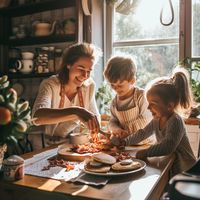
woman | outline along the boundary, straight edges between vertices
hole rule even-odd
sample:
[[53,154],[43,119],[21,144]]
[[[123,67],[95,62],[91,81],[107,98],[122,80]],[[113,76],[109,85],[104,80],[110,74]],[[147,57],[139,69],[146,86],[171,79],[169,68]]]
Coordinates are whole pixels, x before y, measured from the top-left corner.
[[38,95],[34,104],[33,111],[33,116],[35,125],[45,125],[45,132],[46,140],[52,140],[52,137],[59,139],[64,138],[79,125],[80,120],[83,122],[87,122],[88,128],[92,131],[98,131],[99,125],[100,115],[98,111],[95,99],[95,86],[94,82],[90,76],[96,62],[101,53],[99,49],[95,48],[94,44],[82,43],[73,45],[66,49],[63,54],[61,66],[61,71],[56,75],[50,77],[42,82],[40,86]]

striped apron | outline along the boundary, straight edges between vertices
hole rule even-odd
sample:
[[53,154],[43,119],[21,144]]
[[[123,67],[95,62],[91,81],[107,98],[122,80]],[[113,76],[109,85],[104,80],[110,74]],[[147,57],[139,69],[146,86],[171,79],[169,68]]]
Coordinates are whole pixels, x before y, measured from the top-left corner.
[[[132,134],[133,134],[138,130],[144,128],[148,123],[147,119],[140,115],[139,107],[137,106],[138,98],[137,92],[135,91],[133,95],[134,102],[136,103],[135,107],[133,107],[129,109],[121,111],[117,109],[117,97],[115,100],[116,105],[114,108],[114,112],[122,127],[124,129],[128,131],[129,135]],[[150,142],[149,139],[146,139],[139,143],[139,145],[145,144]]]

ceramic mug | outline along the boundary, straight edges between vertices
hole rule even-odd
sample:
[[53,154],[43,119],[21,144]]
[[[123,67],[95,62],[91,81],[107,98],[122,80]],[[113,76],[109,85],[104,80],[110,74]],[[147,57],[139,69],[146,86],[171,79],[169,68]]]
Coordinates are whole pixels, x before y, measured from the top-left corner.
[[19,67],[17,69],[22,73],[23,73],[27,74],[32,72],[33,70],[33,60],[29,59],[25,60],[20,60],[22,61],[18,60],[17,62],[19,63]]

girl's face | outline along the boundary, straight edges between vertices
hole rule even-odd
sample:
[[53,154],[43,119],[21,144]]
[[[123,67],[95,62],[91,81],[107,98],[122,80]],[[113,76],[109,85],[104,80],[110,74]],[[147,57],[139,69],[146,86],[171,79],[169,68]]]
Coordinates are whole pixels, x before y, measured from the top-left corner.
[[173,111],[172,106],[171,108],[171,104],[166,105],[158,95],[153,94],[150,92],[147,93],[147,97],[148,103],[149,103],[148,108],[151,112],[153,117],[156,119],[164,118],[170,116]]
[[86,80],[90,77],[91,72],[93,69],[93,60],[92,60],[89,58],[85,57],[81,57],[73,64],[72,65],[68,65],[67,67],[69,70],[69,82],[67,83],[77,85],[75,86],[80,87],[84,82]]
[[110,83],[112,89],[116,92],[119,97],[125,96],[129,91],[133,88],[134,80],[130,81],[125,80],[123,81],[119,81],[121,80],[118,81],[114,83]]

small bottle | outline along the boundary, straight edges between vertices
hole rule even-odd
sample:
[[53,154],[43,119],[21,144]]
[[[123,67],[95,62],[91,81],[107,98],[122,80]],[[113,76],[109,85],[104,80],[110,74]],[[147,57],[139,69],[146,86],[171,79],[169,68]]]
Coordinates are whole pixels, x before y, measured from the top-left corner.
[[58,72],[60,70],[61,64],[62,53],[62,49],[55,49],[55,71]]

